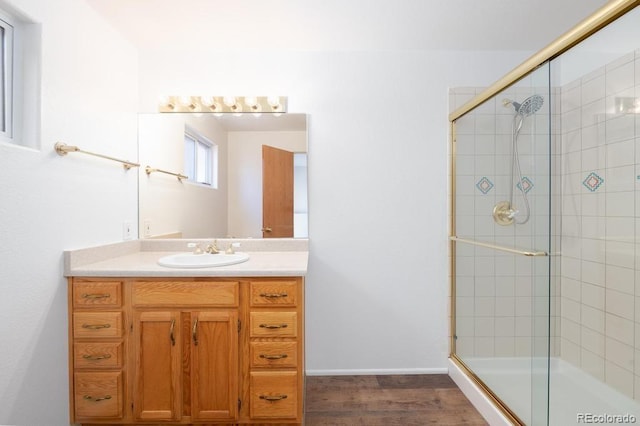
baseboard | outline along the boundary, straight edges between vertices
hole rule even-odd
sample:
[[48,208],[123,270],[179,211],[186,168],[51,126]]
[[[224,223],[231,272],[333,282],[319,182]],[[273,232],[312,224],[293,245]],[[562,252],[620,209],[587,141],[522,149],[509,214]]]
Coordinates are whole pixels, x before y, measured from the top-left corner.
[[330,376],[353,375],[408,375],[431,374],[448,374],[448,368],[426,368],[424,369],[340,369],[314,370],[315,369],[306,370],[306,376]]

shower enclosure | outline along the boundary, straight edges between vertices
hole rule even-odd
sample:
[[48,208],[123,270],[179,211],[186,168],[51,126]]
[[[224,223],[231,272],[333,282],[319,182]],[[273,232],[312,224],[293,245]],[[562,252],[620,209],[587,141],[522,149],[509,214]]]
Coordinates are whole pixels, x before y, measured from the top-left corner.
[[615,0],[490,87],[451,89],[451,213],[452,363],[499,411],[503,424],[548,425],[562,426],[587,423],[640,423],[640,135],[640,1]]

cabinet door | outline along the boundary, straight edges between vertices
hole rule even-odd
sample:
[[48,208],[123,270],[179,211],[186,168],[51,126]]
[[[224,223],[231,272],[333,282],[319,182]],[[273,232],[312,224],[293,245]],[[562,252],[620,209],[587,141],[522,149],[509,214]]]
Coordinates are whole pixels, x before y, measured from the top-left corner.
[[238,316],[236,311],[200,311],[191,313],[191,350],[192,372],[191,376],[192,396],[192,419],[196,421],[226,419],[232,420],[237,418],[238,384]]
[[134,391],[134,415],[136,420],[178,420],[180,415],[181,396],[180,379],[180,336],[179,311],[150,311],[148,312],[134,312],[134,338],[135,368]]

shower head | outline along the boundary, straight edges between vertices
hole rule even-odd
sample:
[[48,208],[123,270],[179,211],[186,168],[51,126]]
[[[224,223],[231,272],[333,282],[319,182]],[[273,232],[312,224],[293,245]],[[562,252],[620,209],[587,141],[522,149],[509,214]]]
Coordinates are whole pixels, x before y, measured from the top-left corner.
[[512,104],[515,109],[516,113],[524,117],[527,117],[537,112],[542,106],[544,101],[542,96],[535,94],[525,99],[522,103],[506,100],[504,102],[505,105]]

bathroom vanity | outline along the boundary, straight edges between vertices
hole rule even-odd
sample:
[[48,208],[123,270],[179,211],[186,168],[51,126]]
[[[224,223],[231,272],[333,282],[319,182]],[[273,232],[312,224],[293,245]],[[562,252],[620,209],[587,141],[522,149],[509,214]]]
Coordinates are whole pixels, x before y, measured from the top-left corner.
[[246,242],[251,250],[249,260],[240,264],[216,267],[183,269],[158,266],[157,259],[170,252],[185,251],[186,242],[182,240],[163,241],[149,240],[122,244],[65,253],[65,267],[69,285],[69,338],[70,406],[72,422],[83,424],[302,424],[304,395],[304,278],[307,266],[306,242],[292,241],[291,246],[278,247],[267,241]]

